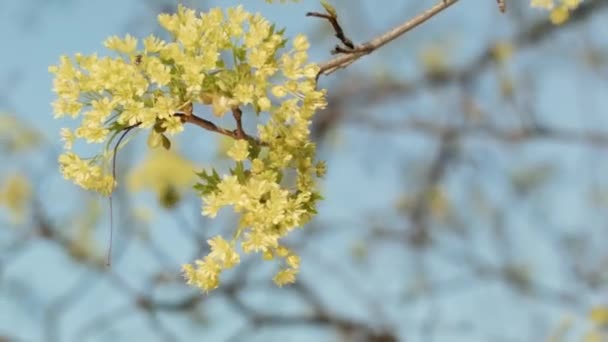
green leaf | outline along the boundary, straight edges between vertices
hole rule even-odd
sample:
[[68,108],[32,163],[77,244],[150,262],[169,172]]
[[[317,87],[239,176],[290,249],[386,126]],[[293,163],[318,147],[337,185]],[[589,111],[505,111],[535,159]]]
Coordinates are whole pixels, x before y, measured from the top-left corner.
[[212,172],[208,174],[207,171],[203,170],[199,173],[195,174],[203,181],[194,185],[194,189],[201,193],[201,195],[206,195],[216,191],[217,190],[217,186],[221,180],[216,170],[212,168]]
[[283,172],[279,171],[277,171],[277,183],[281,183],[283,179]]
[[162,126],[162,121],[156,121],[155,125],[153,126],[153,130],[158,133],[164,133],[166,130],[166,128]]
[[258,144],[254,142],[250,141],[248,145],[249,145],[249,147],[248,151],[251,159],[254,159],[258,157],[261,151],[261,146]]
[[234,54],[237,59],[237,60],[241,62],[246,60],[246,49],[243,47],[241,47],[233,50]]
[[179,202],[181,198],[180,194],[174,186],[169,185],[162,189],[160,193],[158,198],[159,202],[164,208],[169,209],[174,208]]
[[235,168],[230,170],[231,174],[237,176],[237,178],[240,184],[244,184],[246,182],[247,178],[244,167],[244,163],[241,161],[237,161],[236,164]]
[[163,148],[167,149],[165,150],[170,150],[171,146],[171,141],[163,134],[161,134],[162,144]]
[[288,39],[284,39],[278,44],[278,48],[283,48],[287,45]]

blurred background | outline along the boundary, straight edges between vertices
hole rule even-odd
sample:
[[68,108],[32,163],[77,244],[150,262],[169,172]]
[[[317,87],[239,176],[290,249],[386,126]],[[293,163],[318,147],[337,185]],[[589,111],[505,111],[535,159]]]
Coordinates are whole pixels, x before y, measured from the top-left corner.
[[[102,44],[107,36],[129,33],[139,38],[161,31],[155,16],[176,10],[176,0],[119,1],[1,0],[0,5],[0,303],[0,341],[602,341],[608,341],[608,101],[608,0],[585,0],[564,25],[551,25],[546,11],[532,9],[527,1],[509,1],[504,16],[493,1],[461,1],[395,42],[319,81],[328,91],[329,107],[315,117],[313,128],[319,158],[328,161],[328,175],[322,182],[324,197],[317,218],[288,239],[288,245],[302,257],[301,273],[295,286],[277,288],[270,279],[277,266],[254,257],[222,275],[222,286],[207,296],[185,285],[179,266],[206,255],[206,238],[231,231],[237,221],[227,213],[212,221],[200,215],[201,201],[190,188],[196,180],[191,170],[223,164],[227,140],[189,125],[169,152],[147,150],[145,135],[136,136],[118,156],[118,189],[114,196],[113,267],[105,267],[110,224],[108,199],[87,193],[61,177],[56,160],[61,150],[59,128],[74,126],[77,122],[52,120],[52,77],[46,69],[63,55],[107,53]],[[432,6],[434,1],[374,1],[332,0],[348,37],[356,43],[364,42]],[[328,22],[304,16],[307,11],[322,11],[318,1],[270,5],[261,0],[242,1],[246,9],[260,12],[292,36],[303,31],[310,37],[312,61],[325,62],[337,41]],[[240,2],[192,0],[182,3],[201,10],[235,5]]]

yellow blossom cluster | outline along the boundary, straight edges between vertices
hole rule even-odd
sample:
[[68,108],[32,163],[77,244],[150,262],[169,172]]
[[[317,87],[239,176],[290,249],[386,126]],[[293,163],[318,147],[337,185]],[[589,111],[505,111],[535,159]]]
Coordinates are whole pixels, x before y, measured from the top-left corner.
[[[306,223],[315,213],[316,202],[321,198],[316,188],[316,178],[325,174],[325,164],[315,161],[315,146],[310,140],[310,126],[312,117],[316,111],[326,106],[325,91],[316,89],[317,64],[307,63],[309,43],[305,36],[298,34],[289,45],[283,34],[259,14],[248,13],[240,6],[223,10],[216,8],[200,14],[180,5],[176,14],[160,14],[157,21],[174,37],[170,42],[151,36],[143,39],[143,49],[134,37],[109,37],[104,45],[117,53],[118,57],[105,57],[76,55],[74,59],[62,56],[59,65],[49,68],[55,74],[54,87],[58,99],[53,104],[56,117],[81,118],[80,126],[74,130],[63,129],[61,135],[67,151],[59,158],[62,174],[81,187],[109,195],[115,183],[108,171],[107,161],[113,152],[108,147],[120,133],[129,130],[150,129],[149,145],[170,147],[169,135],[179,133],[190,116],[206,106],[214,116],[220,117],[232,112],[240,128],[241,113],[256,115],[260,121],[255,135],[235,131],[235,140],[226,155],[235,162],[228,174],[220,176],[215,169],[199,172],[200,182],[195,186],[203,200],[202,214],[213,218],[222,207],[231,206],[240,218],[230,242],[219,236],[210,240],[211,254],[183,268],[189,283],[208,291],[218,286],[220,272],[239,263],[238,249],[245,253],[258,252],[266,259],[282,259],[286,265],[273,279],[279,286],[293,282],[299,268],[299,258],[279,243],[293,229]],[[106,143],[106,152],[91,159],[83,159],[71,151],[76,138],[91,143]]]
[[552,23],[558,25],[562,24],[568,20],[571,12],[579,6],[582,0],[559,0],[559,4],[557,0],[531,0],[531,7],[542,8],[550,11],[550,19]]
[[59,163],[61,172],[66,178],[71,180],[76,184],[84,188],[96,191],[107,196],[111,193],[114,185],[114,180],[112,176],[103,172],[102,167],[98,165],[93,161],[82,160],[79,156],[72,152],[67,152],[59,156]]

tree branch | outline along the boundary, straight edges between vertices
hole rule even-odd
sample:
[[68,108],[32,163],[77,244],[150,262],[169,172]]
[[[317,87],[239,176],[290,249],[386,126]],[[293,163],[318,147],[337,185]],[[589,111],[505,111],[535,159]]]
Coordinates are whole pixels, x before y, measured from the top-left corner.
[[347,53],[319,65],[320,69],[317,78],[321,75],[328,75],[351,64],[355,61],[394,40],[412,29],[425,22],[448,7],[457,2],[459,0],[442,0],[429,9],[415,17],[399,25],[379,36],[371,40],[356,47]]
[[[264,143],[260,141],[256,138],[247,134],[243,130],[242,125],[240,119],[240,115],[238,115],[237,125],[237,129],[233,130],[229,130],[222,127],[216,125],[212,122],[208,120],[204,119],[193,114],[189,115],[181,113],[176,113],[175,116],[180,117],[183,123],[190,123],[207,130],[221,134],[230,137],[234,139],[245,139],[256,143],[260,145],[264,145]],[[233,114],[235,115],[235,119],[237,118],[237,114],[235,114],[233,109]],[[240,109],[237,111],[240,112]]]

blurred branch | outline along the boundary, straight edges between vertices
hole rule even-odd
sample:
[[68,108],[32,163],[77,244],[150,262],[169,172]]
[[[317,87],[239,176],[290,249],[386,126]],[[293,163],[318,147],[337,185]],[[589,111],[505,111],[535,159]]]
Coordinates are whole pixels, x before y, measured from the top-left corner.
[[438,123],[433,121],[413,119],[401,122],[384,122],[369,118],[359,117],[348,122],[350,124],[361,125],[384,132],[399,132],[410,131],[416,133],[430,134],[438,136],[443,136],[447,134],[457,134],[463,137],[484,137],[508,143],[527,143],[537,140],[548,140],[560,143],[572,143],[585,144],[598,147],[608,147],[608,132],[594,131],[577,132],[575,131],[557,128],[551,128],[543,126],[533,127],[515,128],[511,129],[498,127],[494,125],[489,125],[461,126]]

